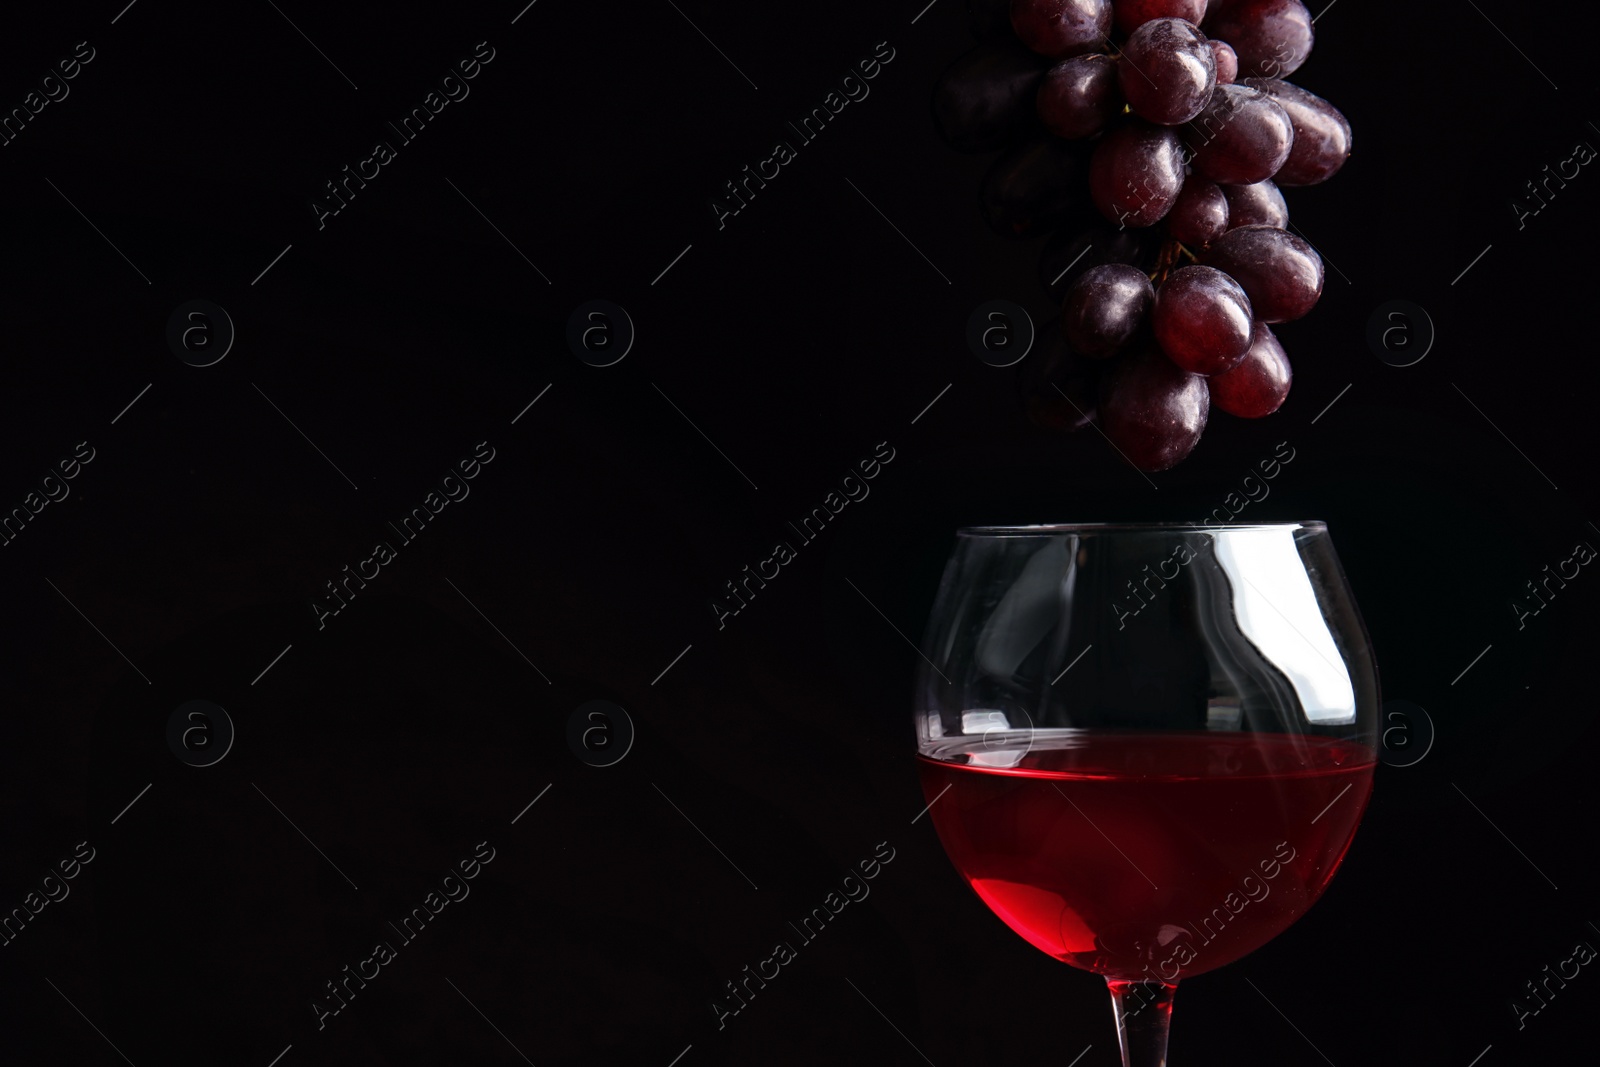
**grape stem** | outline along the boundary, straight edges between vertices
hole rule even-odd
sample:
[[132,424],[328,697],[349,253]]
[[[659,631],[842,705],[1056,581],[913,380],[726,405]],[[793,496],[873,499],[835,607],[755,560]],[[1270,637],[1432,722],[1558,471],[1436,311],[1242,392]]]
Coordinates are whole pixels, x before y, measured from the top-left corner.
[[1170,271],[1177,257],[1177,251],[1180,246],[1175,240],[1169,239],[1163,243],[1159,251],[1155,268],[1149,275],[1152,284],[1159,287]]
[[1190,262],[1198,262],[1196,255],[1178,241],[1169,238],[1161,247],[1155,268],[1148,276],[1153,285],[1159,286],[1170,272],[1181,256],[1187,257]]

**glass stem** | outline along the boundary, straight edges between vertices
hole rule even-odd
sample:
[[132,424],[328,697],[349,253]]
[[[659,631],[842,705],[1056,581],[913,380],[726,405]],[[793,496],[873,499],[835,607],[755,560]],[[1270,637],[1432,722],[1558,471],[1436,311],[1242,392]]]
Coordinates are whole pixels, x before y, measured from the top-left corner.
[[1168,1035],[1172,1005],[1178,983],[1134,981],[1108,979],[1124,1067],[1166,1067]]

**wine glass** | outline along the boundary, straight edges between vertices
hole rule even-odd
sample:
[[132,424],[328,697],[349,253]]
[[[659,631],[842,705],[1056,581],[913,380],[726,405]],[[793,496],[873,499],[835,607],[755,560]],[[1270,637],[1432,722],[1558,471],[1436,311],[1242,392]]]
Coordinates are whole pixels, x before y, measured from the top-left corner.
[[947,853],[976,894],[1017,934],[1059,960],[1106,977],[1125,1067],[1164,1066],[1170,1013],[1178,982],[1238,959],[1282,932],[1318,899],[1339,866],[1368,801],[1377,757],[1378,680],[1366,633],[1323,522],[1242,525],[1078,524],[961,528],[945,570],[924,641],[915,692],[918,762],[929,813]]

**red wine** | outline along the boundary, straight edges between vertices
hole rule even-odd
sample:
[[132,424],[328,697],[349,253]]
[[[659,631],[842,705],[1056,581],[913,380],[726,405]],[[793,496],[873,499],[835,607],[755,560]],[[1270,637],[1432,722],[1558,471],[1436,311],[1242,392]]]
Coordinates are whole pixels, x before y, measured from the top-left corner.
[[1177,733],[1074,731],[1061,737],[1035,737],[1031,750],[988,747],[982,738],[941,752],[943,759],[918,758],[933,822],[950,858],[975,891],[1004,922],[1042,951],[1077,967],[1113,978],[1172,982],[1233,962],[1284,930],[1319,898],[1342,860],[1370,795],[1376,753],[1366,745],[1333,739],[1230,731]]

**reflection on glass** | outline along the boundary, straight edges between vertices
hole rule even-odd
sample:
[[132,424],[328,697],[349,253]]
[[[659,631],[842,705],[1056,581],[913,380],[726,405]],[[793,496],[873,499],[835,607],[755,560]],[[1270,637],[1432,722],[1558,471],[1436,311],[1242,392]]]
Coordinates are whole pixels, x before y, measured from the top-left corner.
[[[1277,527],[1246,530],[1214,541],[1217,560],[1233,583],[1233,610],[1240,630],[1256,645],[1263,657],[1284,671],[1310,723],[1353,723],[1356,709],[1354,690],[1297,548],[1292,528]],[[1315,655],[1305,656],[1306,647]]]

